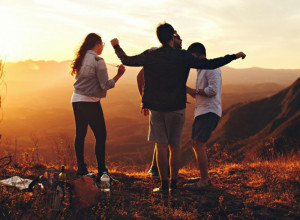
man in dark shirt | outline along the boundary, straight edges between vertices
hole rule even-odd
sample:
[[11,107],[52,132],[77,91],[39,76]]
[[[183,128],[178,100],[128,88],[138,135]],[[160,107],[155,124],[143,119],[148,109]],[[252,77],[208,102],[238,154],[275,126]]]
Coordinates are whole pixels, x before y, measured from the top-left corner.
[[[156,147],[154,147],[153,156],[151,166],[148,172],[153,178],[159,178],[159,173],[157,165],[156,156]],[[144,83],[144,69],[143,67],[137,76],[137,83],[139,92],[142,98],[143,95]],[[176,30],[174,32],[174,48],[181,49],[182,49],[182,40]],[[141,105],[142,109],[141,108],[141,113],[145,115],[143,116],[148,116],[149,114],[149,109],[147,109],[143,108],[143,105]],[[168,166],[168,176],[170,171],[169,167]],[[158,49],[156,48],[151,48],[154,49]]]
[[144,66],[145,85],[142,100],[144,108],[150,109],[150,123],[149,140],[154,141],[156,145],[157,153],[157,159],[161,182],[161,186],[152,190],[155,192],[161,192],[165,193],[169,191],[168,174],[167,168],[168,166],[168,152],[170,148],[170,155],[171,179],[170,190],[177,189],[177,179],[179,166],[180,144],[181,132],[184,124],[186,101],[186,82],[189,74],[190,68],[203,69],[214,69],[225,65],[238,58],[245,58],[245,54],[241,52],[231,55],[227,55],[223,57],[209,60],[195,57],[190,53],[185,50],[180,50],[173,48],[174,42],[174,29],[169,23],[163,23],[158,26],[156,32],[158,39],[163,45],[155,50],[147,50],[140,54],[135,56],[127,56],[120,46],[118,39],[114,39],[110,42],[114,48],[117,55],[123,64],[129,66]]

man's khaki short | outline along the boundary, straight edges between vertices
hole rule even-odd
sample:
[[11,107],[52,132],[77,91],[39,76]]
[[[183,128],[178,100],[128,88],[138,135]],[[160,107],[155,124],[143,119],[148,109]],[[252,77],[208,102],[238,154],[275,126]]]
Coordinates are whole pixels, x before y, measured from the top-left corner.
[[180,145],[181,139],[181,135],[185,120],[185,109],[169,112],[162,112],[151,110],[150,109],[149,126],[148,140],[151,141],[161,144],[168,144],[174,147],[179,147]]

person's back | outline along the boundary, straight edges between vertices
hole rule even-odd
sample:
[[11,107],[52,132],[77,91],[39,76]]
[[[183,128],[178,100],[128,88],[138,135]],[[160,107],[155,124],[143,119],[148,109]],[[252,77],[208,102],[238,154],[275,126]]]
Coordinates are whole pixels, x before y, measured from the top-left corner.
[[[106,66],[104,61],[103,58],[99,57],[94,51],[90,50],[89,49],[86,53],[82,62],[82,66],[81,66],[79,71],[75,78],[76,78],[76,82],[74,84],[74,89],[76,93],[83,95],[93,96],[96,97],[100,97],[102,98],[106,96],[106,90],[101,88],[101,86],[98,80],[99,75],[98,77],[99,71],[100,69],[106,72]],[[103,78],[103,81],[108,81],[108,75],[106,74],[102,74],[101,78]],[[113,84],[110,80],[109,84]],[[110,85],[109,87],[113,87],[114,86]]]
[[185,108],[186,98],[185,86],[189,72],[189,68],[185,63],[182,54],[181,50],[175,49],[167,45],[165,45],[153,51],[149,51],[145,57],[144,72],[145,83],[143,101],[145,108],[149,108],[154,110],[165,111],[170,111]]

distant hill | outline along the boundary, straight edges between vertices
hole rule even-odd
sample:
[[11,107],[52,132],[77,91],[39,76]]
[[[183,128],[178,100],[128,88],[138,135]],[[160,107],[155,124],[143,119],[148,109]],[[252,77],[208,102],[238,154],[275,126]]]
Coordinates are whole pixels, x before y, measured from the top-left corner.
[[[288,69],[267,69],[252,67],[254,68],[236,69],[225,66],[221,68],[222,74],[223,85],[233,84],[238,85],[242,85],[272,83],[288,86],[298,78],[300,77],[300,69],[296,69],[292,70]],[[191,70],[191,74],[190,74],[188,83],[195,84],[196,75],[195,70]]]
[[278,84],[287,86],[294,82],[296,79],[300,77],[300,69],[291,70],[287,69],[268,69],[253,67],[254,68],[238,69],[230,68],[226,66],[222,68],[223,76],[223,83],[226,84],[248,84],[271,83],[276,83]]
[[282,154],[286,154],[294,151],[298,151],[300,147],[300,77],[291,86],[270,97],[242,104],[237,104],[227,109],[222,117],[218,126],[210,140],[210,144],[214,143],[218,143],[222,145],[226,145],[231,154],[236,156],[236,158],[248,158],[252,156],[267,158]]
[[232,105],[240,102],[251,101],[261,98],[268,97],[272,95],[285,88],[285,86],[274,83],[260,83],[258,84],[226,84],[222,86],[222,109],[224,110],[231,106]]
[[[20,78],[30,78],[34,82],[39,82],[43,79],[46,83],[54,83],[59,84],[73,79],[72,78],[69,73],[71,61],[55,62],[57,61],[38,61],[29,60],[15,63],[6,63],[6,72],[9,73],[6,77],[16,80]],[[240,85],[251,85],[265,83],[272,83],[287,86],[300,77],[300,69],[270,69],[256,68],[236,69],[225,66],[220,69],[222,69],[223,85],[231,84]],[[124,77],[121,78],[120,83],[136,83],[136,77],[141,68],[142,67],[126,67],[126,71]],[[188,80],[188,84],[193,85],[195,84],[196,75],[196,71],[192,69]],[[113,65],[107,63],[108,72],[111,78],[117,72],[117,68]],[[44,83],[40,84],[44,86]]]

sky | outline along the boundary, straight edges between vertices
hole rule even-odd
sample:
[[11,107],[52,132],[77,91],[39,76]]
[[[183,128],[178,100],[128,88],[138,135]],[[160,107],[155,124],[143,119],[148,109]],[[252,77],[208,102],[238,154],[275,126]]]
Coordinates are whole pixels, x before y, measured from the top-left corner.
[[300,0],[294,0],[184,0],[153,0],[149,1],[133,0],[33,0],[0,0],[0,19],[1,23],[0,42],[0,57],[4,57],[9,62],[16,62],[30,59],[35,60],[54,60],[59,61],[70,60],[74,58],[74,54],[87,34],[93,32],[100,34],[106,44],[102,56],[108,63],[120,63],[109,42],[112,38],[117,37],[122,47],[128,55],[136,55],[151,47],[160,45],[155,34],[156,26],[165,21],[171,24],[177,31],[183,40],[183,48],[187,49],[192,42],[202,42],[206,47],[208,58],[213,58],[243,51],[247,55],[246,59],[232,62],[229,66],[237,68],[245,68],[256,67],[278,69],[300,69]]

